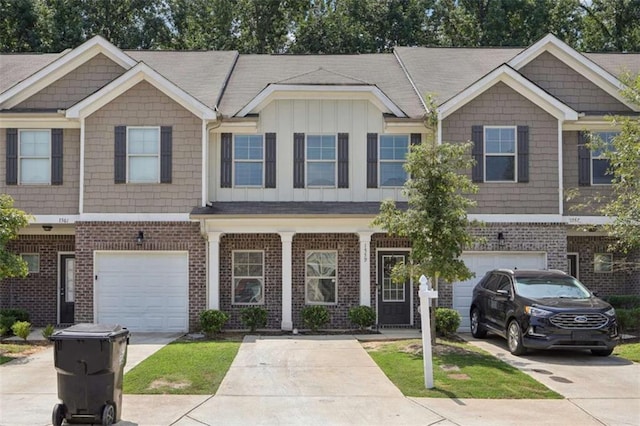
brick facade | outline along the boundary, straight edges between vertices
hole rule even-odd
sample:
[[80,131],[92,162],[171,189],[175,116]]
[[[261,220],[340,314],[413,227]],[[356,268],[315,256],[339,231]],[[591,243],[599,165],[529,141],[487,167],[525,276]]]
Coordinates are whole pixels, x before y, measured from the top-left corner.
[[272,329],[280,329],[282,317],[282,246],[279,234],[229,234],[222,237],[220,243],[220,309],[230,315],[230,319],[225,327],[229,329],[245,329],[240,320],[240,313],[241,309],[251,305],[236,305],[232,303],[232,253],[236,250],[259,250],[264,252],[264,305],[259,305],[268,311],[267,328]]
[[[206,243],[200,232],[200,223],[188,222],[77,222],[76,227],[76,293],[75,312],[76,322],[94,322],[93,274],[94,251],[188,251],[189,257],[189,329],[197,329],[199,322],[199,313],[207,307],[206,272]],[[140,230],[144,231],[145,241],[143,245],[136,245],[135,238]]]
[[25,235],[9,243],[8,249],[16,253],[37,253],[40,257],[40,265],[39,272],[30,274],[25,278],[13,278],[2,280],[0,284],[0,308],[20,308],[29,311],[31,325],[39,327],[57,323],[58,317],[57,309],[58,279],[58,254],[62,252],[74,252],[74,235]]
[[640,271],[637,267],[633,268],[629,268],[621,264],[621,262],[628,261],[638,261],[637,254],[626,258],[620,253],[613,253],[614,268],[613,272],[594,272],[594,254],[599,253],[610,253],[609,246],[612,242],[610,238],[599,236],[570,236],[568,239],[568,252],[578,253],[579,271],[579,280],[583,283],[592,291],[597,292],[599,296],[605,296],[627,294],[640,294]]

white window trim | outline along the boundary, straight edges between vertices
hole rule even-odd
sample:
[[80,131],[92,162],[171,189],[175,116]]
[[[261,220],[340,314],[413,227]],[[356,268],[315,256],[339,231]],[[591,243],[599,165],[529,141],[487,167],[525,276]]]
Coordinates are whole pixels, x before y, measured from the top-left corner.
[[[231,287],[231,305],[238,306],[260,306],[265,304],[265,255],[263,250],[232,250],[231,257],[232,268]],[[262,289],[261,290],[262,293],[261,302],[256,302],[252,303],[246,302],[235,302],[235,253],[261,253],[262,257],[262,276],[259,277],[255,276],[242,276],[236,278],[256,279],[260,280]]]
[[[17,169],[18,177],[18,185],[51,185],[52,149],[52,140],[51,129],[18,129],[18,165]],[[45,157],[23,157],[21,154],[21,141],[23,132],[37,132],[42,133],[46,132],[48,134],[49,144],[49,154],[48,158],[49,162],[49,170],[48,181],[46,182],[30,183],[32,182],[22,182],[22,175],[21,171],[23,158],[28,159],[42,159]]]
[[[487,183],[516,183],[518,180],[518,169],[517,171],[518,163],[518,139],[517,126],[499,125],[492,125],[488,126],[483,126],[483,174],[484,172],[483,182]],[[505,153],[487,153],[486,129],[514,129],[514,145],[515,151],[513,154]],[[488,156],[502,157],[513,156],[514,160],[514,180],[487,180],[487,165],[486,160]]]
[[[305,134],[305,182],[307,182],[307,187],[312,188],[337,188],[338,182],[338,135],[333,133],[313,133],[309,134]],[[308,140],[309,136],[313,137],[318,136],[322,137],[325,136],[334,136],[334,144],[335,156],[334,160],[312,160],[308,159],[308,151],[309,147]],[[313,163],[334,163],[334,185],[315,185],[309,184],[309,175],[308,177],[309,170],[308,166],[310,162]]]
[[20,253],[20,257],[26,262],[26,261],[24,258],[24,256],[33,256],[37,257],[38,261],[38,269],[36,270],[30,270],[29,269],[28,274],[36,274],[40,272],[40,254],[38,253]]
[[[335,306],[338,304],[338,300],[339,295],[338,290],[338,250],[305,250],[305,260],[304,264],[305,272],[305,278],[304,282],[305,292],[305,305],[314,305]],[[308,256],[313,253],[334,253],[336,262],[335,269],[334,286],[335,298],[335,302],[322,302],[310,301],[308,297],[308,287],[307,282],[309,278],[307,275],[307,264]],[[322,277],[312,277],[315,278],[332,278],[330,277]]]
[[[613,269],[613,254],[611,253],[601,252],[598,252],[594,253],[594,270],[593,268],[594,273],[601,274],[610,274],[614,272]],[[609,259],[610,259],[607,264],[611,266],[609,270],[605,270],[601,269],[604,264],[603,262],[597,262],[597,257],[600,256],[605,256]]]
[[[401,160],[393,159],[395,160],[381,160],[381,138],[385,136],[390,136],[394,137],[401,136],[407,136],[407,155],[411,148],[411,138],[410,134],[380,134],[378,137],[378,188],[400,188],[405,185],[383,185],[381,179],[382,179],[381,172],[381,163],[397,163],[406,164],[407,160],[405,154],[405,159]],[[408,174],[405,170],[407,180],[408,178]]]
[[[126,129],[126,180],[127,184],[155,184],[160,183],[161,165],[161,126],[127,126]],[[130,130],[134,130],[136,129],[157,129],[158,135],[158,149],[156,157],[157,161],[157,173],[156,180],[152,182],[145,182],[131,181],[130,176],[129,161],[130,157],[152,157],[152,155],[142,154],[129,154]]]
[[[406,302],[406,282],[402,283],[402,291],[403,297],[400,301],[400,299],[389,300],[385,300],[384,290],[384,281],[382,284],[382,302],[387,303],[402,303]],[[397,254],[382,254],[383,266],[384,269],[384,260],[385,258],[394,257],[401,257],[406,260],[406,255],[395,253]]]
[[[265,180],[265,158],[266,154],[265,151],[266,147],[265,142],[265,138],[263,134],[233,134],[232,153],[232,172],[233,188],[264,188]],[[258,160],[236,159],[235,154],[235,145],[237,136],[260,136],[262,139],[262,159]],[[260,185],[240,185],[236,184],[236,163],[258,163],[262,164],[262,181]]]
[[[607,160],[602,155],[596,156],[593,155],[593,151],[589,149],[590,155],[590,182],[591,186],[611,186],[613,183],[594,183],[594,169],[593,165],[594,160]],[[594,134],[613,133],[617,135],[621,132],[617,131],[605,131],[599,130],[601,131],[593,131]]]

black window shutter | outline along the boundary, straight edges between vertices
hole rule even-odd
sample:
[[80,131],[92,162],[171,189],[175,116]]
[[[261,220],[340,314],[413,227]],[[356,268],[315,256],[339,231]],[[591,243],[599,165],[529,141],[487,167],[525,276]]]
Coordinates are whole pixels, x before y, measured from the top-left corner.
[[378,188],[378,178],[377,174],[378,168],[378,133],[368,133],[367,136],[367,188]]
[[18,155],[18,132],[16,128],[6,128],[6,185],[17,185]]
[[220,180],[220,188],[232,188],[232,163],[233,159],[232,152],[232,133],[221,133],[221,160],[220,169],[221,173]]
[[305,188],[305,133],[294,133],[294,188]]
[[421,144],[422,140],[422,135],[419,133],[412,133],[410,136],[410,144],[413,145],[417,145]]
[[349,133],[338,133],[338,188],[349,188]]
[[276,188],[276,133],[266,133],[265,136],[265,188]]
[[115,137],[114,156],[114,184],[122,184],[126,183],[126,126],[116,126],[114,133]]
[[161,173],[160,178],[160,183],[172,183],[172,126],[163,126],[161,129],[161,145],[160,168]]
[[473,145],[472,152],[472,156],[475,161],[472,171],[472,182],[484,182],[484,137],[483,126],[479,125],[473,125],[472,128],[472,141]]
[[517,140],[518,144],[517,148],[518,174],[518,182],[524,183],[529,182],[529,126],[517,126]]
[[63,129],[52,129],[51,134],[51,185],[63,185]]
[[587,135],[583,132],[579,132],[578,137],[578,174],[579,176],[578,181],[579,186],[590,186],[591,182],[591,158],[590,151],[587,145]]

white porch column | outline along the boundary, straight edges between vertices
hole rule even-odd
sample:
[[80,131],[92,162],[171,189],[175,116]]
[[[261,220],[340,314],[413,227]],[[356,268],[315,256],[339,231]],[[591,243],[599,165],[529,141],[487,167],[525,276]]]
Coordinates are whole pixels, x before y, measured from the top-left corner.
[[207,232],[208,240],[208,302],[208,309],[212,309],[219,310],[220,308],[220,239],[223,234],[222,232]]
[[292,240],[295,233],[293,232],[280,232],[279,234],[281,238],[282,248],[282,316],[281,329],[289,331],[293,329],[292,314]]
[[370,243],[373,232],[359,232],[360,246],[360,305],[367,306],[371,306],[371,299],[370,278],[371,268],[369,259],[370,257]]

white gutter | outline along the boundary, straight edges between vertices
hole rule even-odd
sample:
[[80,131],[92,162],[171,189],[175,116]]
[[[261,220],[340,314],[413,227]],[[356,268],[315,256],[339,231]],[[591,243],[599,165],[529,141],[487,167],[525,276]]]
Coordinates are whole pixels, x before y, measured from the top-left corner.
[[80,121],[80,159],[79,194],[79,206],[78,211],[80,215],[83,214],[84,194],[84,179],[85,157],[85,118],[81,116]]

